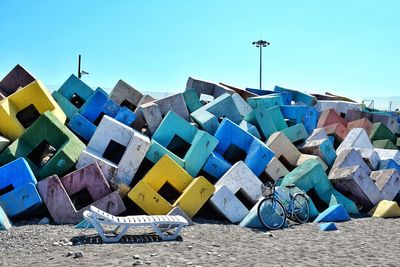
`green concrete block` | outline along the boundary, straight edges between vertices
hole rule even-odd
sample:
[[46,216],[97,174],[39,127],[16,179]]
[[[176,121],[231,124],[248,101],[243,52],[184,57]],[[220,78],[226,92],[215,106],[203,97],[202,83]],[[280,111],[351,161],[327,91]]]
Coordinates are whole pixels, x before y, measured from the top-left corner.
[[292,143],[302,140],[304,140],[308,138],[308,135],[306,130],[303,124],[302,123],[298,123],[300,124],[297,124],[282,130],[280,132],[284,133]]
[[[47,111],[42,115],[16,140],[0,154],[0,164],[3,165],[21,157],[25,158],[38,180],[40,180],[54,174],[61,176],[65,174],[74,166],[85,146],[70,130],[57,119],[53,113]],[[50,153],[54,155],[44,158]],[[49,149],[50,145],[53,149]]]
[[191,113],[202,107],[202,105],[196,92],[195,89],[188,89],[183,93],[183,97],[187,107],[190,113]]
[[261,107],[266,108],[270,108],[276,106],[280,106],[284,104],[281,96],[276,94],[277,95],[269,95],[254,97],[247,98],[247,102],[253,109]]
[[79,109],[73,105],[72,105],[70,101],[68,100],[57,91],[52,92],[52,96],[56,101],[66,115],[68,119],[70,119],[76,114],[79,112]]
[[377,140],[381,140],[388,139],[395,143],[397,142],[397,138],[393,132],[384,124],[380,122],[378,123],[373,123],[373,127],[369,135],[369,137],[372,141]]
[[393,149],[397,150],[398,148],[392,141],[388,139],[383,139],[385,140],[377,140],[373,141],[373,146],[374,148],[387,149]]
[[294,184],[306,193],[313,189],[317,195],[319,199],[323,201],[325,204],[329,205],[333,202],[332,200],[333,196],[336,199],[335,202],[344,206],[348,213],[357,214],[358,210],[354,202],[349,199],[334,189],[325,172],[321,164],[317,160],[311,159],[304,162],[287,175],[282,179],[281,187],[284,187],[289,184]]
[[279,106],[276,106],[268,109],[267,110],[273,121],[278,131],[282,130],[286,128],[287,128],[287,123],[286,125],[285,119],[283,115]]

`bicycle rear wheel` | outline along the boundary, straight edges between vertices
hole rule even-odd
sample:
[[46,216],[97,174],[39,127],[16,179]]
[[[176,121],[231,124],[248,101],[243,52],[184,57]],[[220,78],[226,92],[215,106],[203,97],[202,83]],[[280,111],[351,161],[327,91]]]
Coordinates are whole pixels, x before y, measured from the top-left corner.
[[304,223],[308,222],[310,215],[310,210],[307,198],[302,194],[300,193],[294,195],[293,202],[294,215],[298,222],[303,223]]
[[277,200],[271,197],[266,197],[268,198],[263,199],[259,204],[257,212],[258,212],[258,216],[261,222],[266,228],[274,230],[279,229],[283,226],[286,220],[286,213],[284,208],[280,201]]

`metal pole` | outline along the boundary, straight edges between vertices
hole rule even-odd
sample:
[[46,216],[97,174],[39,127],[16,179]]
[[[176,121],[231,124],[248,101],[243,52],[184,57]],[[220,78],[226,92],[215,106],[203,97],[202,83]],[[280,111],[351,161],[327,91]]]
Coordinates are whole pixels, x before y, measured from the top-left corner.
[[78,60],[78,77],[80,80],[81,76],[81,55],[79,55]]
[[260,87],[259,85],[261,91],[262,87],[262,45],[260,45]]

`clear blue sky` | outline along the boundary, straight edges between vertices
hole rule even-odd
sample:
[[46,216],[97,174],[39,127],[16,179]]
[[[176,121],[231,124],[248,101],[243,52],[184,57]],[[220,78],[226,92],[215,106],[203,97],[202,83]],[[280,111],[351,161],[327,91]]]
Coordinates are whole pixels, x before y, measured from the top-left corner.
[[212,0],[190,1],[100,1],[88,0],[82,1],[0,0],[0,77],[4,76],[15,64],[20,63],[48,85],[61,85],[71,73],[76,73],[78,53],[83,55],[83,68],[91,73],[83,79],[91,86],[113,87],[120,77],[140,90],[173,92],[183,90],[188,76],[223,82],[242,87],[258,87],[259,51],[250,43],[262,38],[272,43],[263,53],[263,89],[272,89],[275,84],[309,92],[322,92],[326,90],[360,99],[364,96],[389,96],[400,95],[400,0],[372,1],[368,0],[302,1],[295,0],[291,1],[224,1]]

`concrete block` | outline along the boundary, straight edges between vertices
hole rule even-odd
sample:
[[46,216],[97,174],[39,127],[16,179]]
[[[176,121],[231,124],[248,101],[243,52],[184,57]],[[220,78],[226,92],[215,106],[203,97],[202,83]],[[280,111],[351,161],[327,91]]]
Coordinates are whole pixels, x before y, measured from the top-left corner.
[[244,120],[239,124],[239,127],[247,132],[248,132],[254,136],[259,139],[261,139],[261,136],[256,126]]
[[364,161],[359,151],[358,151],[354,149],[343,149],[338,155],[337,153],[337,157],[333,165],[330,173],[331,173],[337,169],[350,167],[355,166],[360,166],[368,176],[369,174],[370,176],[371,170],[368,166]]
[[379,157],[382,160],[380,161],[390,160],[390,159],[396,162],[396,164],[400,165],[400,151],[396,150],[386,149],[381,149],[375,148],[374,150],[378,153]]
[[375,170],[378,169],[380,163],[380,159],[378,153],[375,151],[371,149],[357,149],[360,153],[361,156],[365,162],[371,170]]
[[11,217],[34,211],[38,207],[42,205],[42,201],[36,189],[37,181],[28,164],[23,158],[19,158],[1,167],[0,168],[0,206],[9,217]]
[[262,107],[267,109],[276,106],[280,106],[284,104],[283,101],[282,97],[278,94],[273,94],[269,95],[266,95],[248,98],[247,101],[247,102],[253,109]]
[[[339,114],[346,114],[346,119],[349,121],[355,120],[353,119],[347,118],[348,113],[354,110],[357,111],[361,111],[363,107],[363,104],[359,103],[355,103],[346,101],[342,101],[322,100],[318,100],[316,104],[316,107],[319,112],[322,112],[326,110],[333,109]],[[360,117],[356,118],[359,119]]]
[[351,219],[345,208],[340,204],[339,204],[332,206],[327,209],[321,213],[320,212],[319,216],[313,221],[318,223],[321,222],[340,222],[347,221]]
[[383,139],[385,140],[374,140],[373,142],[373,146],[374,148],[387,149],[398,150],[398,148],[392,141],[388,139]]
[[242,121],[242,116],[235,104],[233,97],[227,93],[220,96],[209,103],[198,109],[194,112],[190,114],[191,118],[204,130],[213,135],[218,128],[220,119],[225,117],[238,124]]
[[276,158],[274,156],[268,164],[264,172],[268,175],[267,176],[271,178],[275,181],[279,180],[278,179],[283,177],[289,173],[288,169]]
[[344,96],[342,96],[334,94],[327,92],[326,91],[324,95],[320,94],[314,94],[316,93],[310,94],[317,98],[317,100],[329,100],[340,101],[344,101],[356,103],[357,102],[353,100]]
[[371,131],[369,136],[372,141],[379,140],[390,139],[395,145],[397,141],[397,137],[395,135],[385,124],[381,123],[374,123]]
[[[174,206],[179,206],[191,219],[198,211],[210,197],[215,190],[214,186],[201,176],[194,179],[186,171],[167,155],[164,155],[149,171],[127,195],[131,200],[149,215],[155,215],[166,214],[171,211]],[[159,192],[166,184],[170,186],[180,195],[176,201],[171,204]]]
[[[284,120],[283,116],[278,114],[278,117],[284,124],[275,125],[275,121],[274,121],[271,113],[269,111],[271,110],[264,108],[256,108],[249,114],[245,117],[245,120],[250,123],[256,126],[263,139],[267,139],[274,133],[285,128],[287,128],[286,122]],[[272,108],[273,110],[275,109],[276,111],[276,108]],[[278,127],[282,127],[280,128],[278,130]]]
[[146,158],[155,164],[163,155],[168,154],[173,159],[191,175],[196,177],[211,153],[218,144],[218,139],[217,139],[205,131],[199,130],[173,112],[171,110],[165,117],[155,133],[154,133],[149,150],[147,151]]
[[372,217],[385,218],[396,218],[400,217],[400,208],[396,201],[381,200],[369,213]]
[[319,224],[319,226],[321,231],[333,231],[338,230],[335,224],[331,222],[327,222],[329,223],[325,223]]
[[302,140],[306,140],[308,137],[307,131],[302,123],[301,123],[289,127],[282,130],[280,132],[284,133],[292,143],[294,143]]
[[325,171],[329,170],[328,169],[328,167],[325,163],[319,156],[306,154],[301,154],[296,164],[297,167],[306,161],[311,159],[316,160],[320,163],[324,170]]
[[359,166],[351,166],[337,169],[330,173],[329,178],[335,189],[347,196],[354,201],[360,206],[368,210],[374,206],[381,200],[381,196],[380,192],[378,188],[373,181],[365,171]]
[[0,207],[0,230],[9,230],[12,226],[12,225],[6,214],[3,210],[1,206]]
[[73,172],[61,178],[56,175],[51,176],[39,182],[37,187],[42,198],[55,223],[60,224],[78,224],[83,218],[83,211],[88,209],[91,204],[101,209],[110,214],[117,215],[125,211],[126,207],[117,192],[112,192],[111,188],[102,173],[98,165],[94,163]]
[[231,95],[236,107],[241,115],[243,117],[247,116],[253,109],[239,94],[235,93]]
[[299,150],[303,153],[309,154],[317,156],[322,159],[324,163],[328,166],[332,166],[336,158],[336,153],[332,144],[329,140],[330,139],[318,139],[320,140],[309,141],[299,148]]
[[342,143],[339,146],[336,151],[338,154],[344,149],[354,148],[363,149],[373,149],[373,146],[366,132],[363,128],[352,128],[346,136]]
[[397,138],[396,146],[400,148],[400,138]]
[[82,152],[76,165],[77,168],[81,168],[91,163],[97,162],[106,178],[114,188],[121,184],[130,185],[134,176],[145,156],[150,146],[150,139],[141,133],[129,127],[106,115],[102,119],[88,145],[86,149]]
[[52,96],[61,108],[66,115],[69,120],[76,114],[80,111],[79,110],[88,99],[92,95],[94,91],[80,79],[73,74],[63,83],[63,84],[58,90],[53,92]]
[[333,109],[329,109],[322,112],[318,121],[317,127],[320,128],[327,126],[332,124],[339,123],[347,127],[347,121],[343,118]]
[[328,135],[331,135],[335,137],[335,141],[336,141],[339,143],[343,141],[347,135],[348,134],[348,130],[347,129],[343,124],[339,123],[335,123],[323,127],[325,131],[326,131]]
[[218,179],[235,163],[241,160],[249,167],[256,176],[260,175],[274,155],[274,153],[261,141],[242,129],[237,125],[228,119],[226,117],[221,123],[213,136],[219,140],[219,142],[214,151],[209,157],[204,166],[203,170],[212,176]]
[[316,97],[313,96],[306,93],[303,93],[292,89],[282,88],[284,87],[275,86],[274,91],[279,92],[283,92],[290,93],[294,102],[300,102],[305,104],[309,106],[315,106],[315,105],[317,101]]
[[3,151],[9,144],[10,142],[11,141],[6,138],[2,136],[0,136],[0,152]]
[[4,97],[8,97],[10,95],[14,93],[19,89],[25,87],[36,80],[35,76],[34,78],[25,68],[18,64],[0,81],[0,92]]
[[373,171],[370,176],[371,178],[375,183],[375,184],[378,188],[381,194],[381,198],[385,200],[393,200],[399,192],[400,190],[400,171],[395,169],[389,169],[385,170]]
[[24,157],[38,180],[39,180],[54,174],[63,175],[74,166],[85,146],[66,126],[64,126],[52,112],[48,111],[42,115],[16,140],[4,150],[0,155],[0,164],[5,164],[14,160],[20,157]]
[[177,215],[181,216],[187,220],[188,224],[188,226],[192,226],[195,225],[195,224],[187,214],[178,206],[177,206],[175,207],[171,210],[171,211],[166,214],[168,215],[172,215],[177,216]]
[[260,202],[262,199],[259,200],[247,214],[241,221],[239,225],[242,227],[250,228],[255,229],[263,229],[267,230],[266,228],[261,222],[258,215],[258,206]]
[[328,139],[329,138],[326,132],[323,128],[316,128],[318,129],[314,129],[311,134],[306,140],[307,142],[312,141],[324,139]]
[[298,159],[300,158],[301,154],[299,150],[294,146],[286,136],[286,135],[280,132],[276,132],[270,136],[266,143],[267,147],[268,147],[275,153],[275,157],[281,161],[286,162],[292,167],[298,166],[297,165]]
[[89,141],[92,137],[96,128],[99,124],[103,117],[106,115],[128,126],[130,126],[136,118],[135,113],[129,109],[125,107],[121,107],[113,101],[109,99],[108,95],[105,91],[98,87],[95,91],[82,106],[79,111],[79,113],[73,116],[68,124],[69,127],[73,132],[86,141]]
[[312,189],[318,197],[318,199],[312,198],[313,202],[320,201],[328,205],[331,203],[331,199],[335,197],[335,204],[342,204],[348,213],[353,214],[357,214],[358,210],[354,202],[343,195],[334,189],[323,168],[321,164],[316,160],[311,159],[306,161],[302,164],[296,168],[284,177],[280,186],[284,188],[287,184],[294,184],[300,189],[307,193]]
[[379,163],[379,170],[393,169],[400,170],[400,165],[398,165],[395,161],[391,159],[386,159],[388,160],[381,160]]
[[1,135],[13,141],[20,137],[28,127],[32,125],[34,121],[36,121],[40,115],[47,111],[53,113],[56,118],[63,123],[66,121],[66,116],[50,94],[46,87],[39,81],[35,81],[12,94],[0,102],[0,121],[2,122],[0,125],[0,131]]
[[183,97],[184,99],[189,112],[191,113],[202,107],[202,104],[195,90],[196,89],[190,88],[192,89],[188,89],[183,93]]
[[222,215],[232,223],[237,223],[243,220],[249,212],[249,211],[243,203],[225,186],[221,186],[213,195],[209,200],[212,206]]
[[216,83],[212,82],[189,77],[186,86],[186,90],[193,89],[195,90],[198,97],[202,94],[210,95],[216,98],[226,93],[232,94],[235,92],[234,91],[226,87]]
[[163,117],[166,116],[169,111],[172,111],[187,121],[189,121],[190,118],[188,109],[187,109],[183,94],[179,93],[144,104],[140,105],[140,109],[143,115],[145,121],[147,125],[149,134],[153,134],[161,123]]
[[302,105],[284,105],[280,107],[282,113],[285,118],[288,119],[296,121],[296,123],[299,123],[303,124],[308,134],[310,134],[316,127],[318,119],[318,111],[313,107]]
[[364,118],[360,119],[348,122],[347,127],[348,130],[350,131],[355,128],[363,128],[365,131],[367,135],[369,135],[373,127],[373,125],[367,118]]

